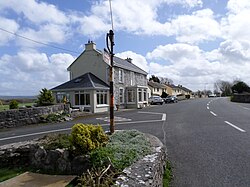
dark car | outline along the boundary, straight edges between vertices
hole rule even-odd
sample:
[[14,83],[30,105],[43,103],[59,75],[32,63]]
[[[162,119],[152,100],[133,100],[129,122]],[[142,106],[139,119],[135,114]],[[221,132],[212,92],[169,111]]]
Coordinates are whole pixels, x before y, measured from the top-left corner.
[[177,97],[173,96],[169,96],[167,97],[166,97],[164,101],[166,102],[164,103],[177,103],[178,101]]

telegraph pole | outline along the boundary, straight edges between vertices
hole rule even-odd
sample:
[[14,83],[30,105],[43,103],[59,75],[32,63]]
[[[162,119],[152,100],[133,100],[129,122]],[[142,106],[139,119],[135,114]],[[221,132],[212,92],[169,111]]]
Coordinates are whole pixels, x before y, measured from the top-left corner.
[[113,30],[110,30],[108,34],[107,32],[106,41],[107,47],[110,54],[110,133],[113,134],[115,129],[114,118],[114,91],[113,74],[113,67],[114,63],[113,60],[114,54],[113,50],[114,44],[114,34]]

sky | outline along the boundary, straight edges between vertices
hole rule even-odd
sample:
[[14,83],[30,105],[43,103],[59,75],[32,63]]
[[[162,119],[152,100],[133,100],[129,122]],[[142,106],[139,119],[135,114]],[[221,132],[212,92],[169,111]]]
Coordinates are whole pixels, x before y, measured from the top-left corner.
[[229,81],[240,80],[250,85],[250,0],[244,0],[121,0],[15,0],[0,0],[0,95],[18,96],[27,95],[37,95],[42,88],[50,89],[69,80],[68,66],[83,52],[85,44],[90,40],[95,42],[98,49],[102,50],[106,47],[105,40],[106,35],[112,27],[111,21],[110,2],[112,10],[113,28],[115,35],[114,53],[121,58],[132,58],[134,64],[147,72],[149,77],[153,75],[170,79],[177,85],[182,85],[194,91],[208,89],[213,90],[215,82],[219,80]]

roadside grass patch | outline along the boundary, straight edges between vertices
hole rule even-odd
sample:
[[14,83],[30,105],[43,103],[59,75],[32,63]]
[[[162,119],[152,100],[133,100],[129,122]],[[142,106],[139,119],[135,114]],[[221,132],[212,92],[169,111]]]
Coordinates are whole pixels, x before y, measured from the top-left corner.
[[19,175],[25,172],[27,170],[25,170],[21,168],[0,168],[0,182],[2,182],[9,179]]
[[173,177],[172,173],[172,169],[171,165],[169,161],[167,161],[166,164],[165,173],[164,171],[163,180],[163,187],[169,187],[170,185],[170,183]]

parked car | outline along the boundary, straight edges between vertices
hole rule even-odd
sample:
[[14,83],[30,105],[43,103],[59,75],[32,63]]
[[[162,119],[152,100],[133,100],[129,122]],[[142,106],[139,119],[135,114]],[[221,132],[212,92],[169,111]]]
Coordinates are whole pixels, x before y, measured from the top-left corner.
[[164,102],[164,100],[159,96],[152,96],[148,99],[148,103],[153,104],[161,104],[161,106]]
[[164,103],[177,103],[178,102],[178,98],[175,96],[169,96],[167,97],[166,97],[164,101],[166,102]]

